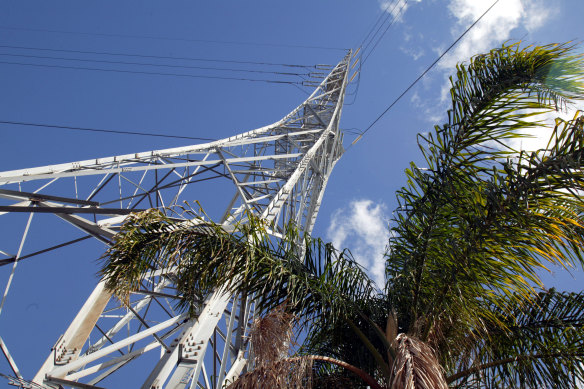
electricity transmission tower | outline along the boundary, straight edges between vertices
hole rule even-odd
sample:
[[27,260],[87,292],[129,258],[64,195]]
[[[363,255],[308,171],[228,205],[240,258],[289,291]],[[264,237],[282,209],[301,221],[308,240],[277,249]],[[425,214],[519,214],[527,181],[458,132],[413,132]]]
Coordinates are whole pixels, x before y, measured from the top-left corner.
[[[343,152],[339,123],[351,60],[350,52],[302,104],[278,122],[261,128],[209,143],[0,173],[0,216],[27,216],[26,230],[18,241],[3,242],[0,248],[0,264],[12,269],[9,276],[7,293],[19,260],[59,248],[92,237],[106,244],[110,242],[129,213],[151,208],[164,209],[199,197],[197,193],[212,193],[215,202],[225,201],[224,212],[215,220],[227,227],[244,219],[247,213],[256,214],[273,225],[271,234],[281,237],[290,221],[303,233],[311,233],[330,173]],[[24,380],[1,337],[0,345],[14,373],[13,385],[34,388],[96,388],[145,358],[140,371],[142,376],[132,376],[133,387],[140,385],[144,388],[218,388],[244,371],[246,360],[247,335],[254,311],[254,300],[244,295],[230,296],[216,292],[207,297],[197,318],[175,312],[172,268],[148,272],[140,290],[132,294],[128,305],[113,299],[102,282],[97,285],[62,336],[58,339],[32,381]],[[50,214],[82,231],[82,238],[63,242],[56,241],[33,253],[23,253],[22,248],[31,224],[40,213]],[[6,297],[4,293],[0,314]]]

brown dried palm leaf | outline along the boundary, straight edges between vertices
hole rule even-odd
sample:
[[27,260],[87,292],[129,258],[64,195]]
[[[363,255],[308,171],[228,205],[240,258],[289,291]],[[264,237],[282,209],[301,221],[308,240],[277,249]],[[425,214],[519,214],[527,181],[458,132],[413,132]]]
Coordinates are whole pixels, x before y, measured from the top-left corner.
[[282,360],[288,356],[293,334],[294,315],[286,312],[284,306],[279,306],[266,315],[255,320],[250,331],[250,339],[253,357],[252,362],[255,367],[267,366]]
[[397,336],[395,340],[396,356],[392,371],[391,389],[447,389],[448,387],[445,380],[440,366],[431,348],[423,342],[402,333]]
[[312,388],[312,367],[313,359],[309,357],[297,357],[295,358],[287,358],[276,361],[270,364],[264,364],[257,366],[254,370],[243,375],[227,387],[227,389],[288,389],[286,388],[297,389]]

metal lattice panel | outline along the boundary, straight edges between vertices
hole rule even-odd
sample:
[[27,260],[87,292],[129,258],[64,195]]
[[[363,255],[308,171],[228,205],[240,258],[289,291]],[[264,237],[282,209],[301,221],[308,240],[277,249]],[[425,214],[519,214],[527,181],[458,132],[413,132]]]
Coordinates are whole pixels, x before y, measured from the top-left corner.
[[[153,208],[164,209],[205,195],[213,199],[213,219],[227,227],[237,222],[245,222],[245,215],[251,213],[268,220],[274,237],[280,236],[291,221],[303,232],[311,233],[330,172],[343,151],[339,124],[350,59],[349,53],[330,73],[305,102],[277,123],[225,139],[203,144],[0,173],[0,216],[7,217],[28,216],[28,223],[21,240],[0,242],[0,265],[11,265],[15,270],[18,261],[92,237],[108,244],[130,212]],[[246,336],[254,310],[253,300],[244,295],[230,296],[217,292],[208,296],[198,317],[194,320],[174,311],[173,269],[159,269],[148,274],[140,291],[132,294],[129,305],[124,305],[113,299],[102,283],[98,284],[32,381],[47,387],[98,387],[100,381],[149,355],[154,364],[142,378],[144,388],[221,387],[225,381],[238,376],[246,365]],[[39,213],[48,213],[82,231],[82,237],[65,241],[52,240],[34,253],[22,253],[22,244],[27,238],[28,227]]]

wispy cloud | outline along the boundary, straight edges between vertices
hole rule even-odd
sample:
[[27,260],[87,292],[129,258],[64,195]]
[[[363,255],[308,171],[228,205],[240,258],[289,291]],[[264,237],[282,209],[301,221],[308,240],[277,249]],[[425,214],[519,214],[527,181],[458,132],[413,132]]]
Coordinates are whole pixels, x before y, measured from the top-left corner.
[[387,221],[388,221],[386,206],[382,203],[375,203],[370,200],[365,199],[352,201],[347,207],[337,210],[332,216],[330,225],[327,231],[327,236],[336,248],[349,248],[358,262],[367,269],[371,276],[380,287],[384,284],[384,255],[389,236]]
[[[513,38],[512,34],[521,31],[532,32],[541,27],[555,15],[556,11],[542,0],[505,0],[497,3],[467,34],[437,65],[439,71],[435,76],[443,78],[437,99],[432,102],[421,102],[426,105],[436,114],[428,114],[428,118],[440,117],[449,106],[450,90],[451,86],[448,77],[453,74],[456,64],[462,62],[468,62],[472,56],[486,52]],[[453,22],[450,30],[453,39],[459,36],[493,4],[493,0],[450,0],[448,7]],[[433,48],[437,54],[443,53],[447,46]]]
[[525,7],[524,24],[528,32],[532,32],[544,26],[547,21],[556,16],[559,15],[559,7],[550,6],[550,3],[543,0],[532,0],[530,1],[526,1]]
[[415,61],[416,61],[425,55],[425,51],[420,47],[400,46],[400,50],[404,53],[409,56]]
[[[505,0],[496,4],[479,23],[472,28],[464,39],[439,63],[439,67],[450,70],[459,62],[468,60],[471,56],[485,52],[509,39],[514,29],[521,27],[530,32],[542,27],[553,14],[553,7],[546,6],[541,0]],[[448,8],[455,21],[451,29],[452,36],[458,36],[485,12],[492,5],[492,0],[451,0]]]

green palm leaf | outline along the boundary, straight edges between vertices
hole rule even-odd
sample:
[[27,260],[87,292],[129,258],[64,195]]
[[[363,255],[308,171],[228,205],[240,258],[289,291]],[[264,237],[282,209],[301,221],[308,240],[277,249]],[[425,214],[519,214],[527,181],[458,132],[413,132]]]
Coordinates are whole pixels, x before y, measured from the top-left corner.
[[156,209],[140,214],[134,215],[125,223],[105,257],[106,261],[102,273],[107,288],[114,291],[121,300],[127,300],[129,293],[138,288],[147,271],[158,269],[174,269],[177,273],[175,282],[180,309],[190,309],[194,315],[204,296],[218,287],[233,293],[241,292],[258,296],[258,305],[261,311],[267,312],[285,303],[290,312],[306,318],[316,317],[320,320],[329,320],[333,322],[356,309],[356,301],[366,299],[376,293],[375,285],[347,251],[340,252],[318,240],[306,240],[306,256],[299,258],[299,249],[296,243],[300,240],[294,228],[290,227],[286,238],[281,240],[271,238],[262,222],[250,215],[247,224],[236,225],[229,233],[223,227],[207,222],[193,214],[189,221],[174,220]]
[[500,312],[499,321],[505,323],[506,329],[502,330],[499,325],[493,325],[486,334],[482,334],[481,341],[476,343],[464,358],[459,359],[458,372],[447,378],[456,387],[514,388],[529,387],[576,387],[578,382],[584,382],[584,366],[582,362],[584,355],[584,293],[563,293],[550,290],[538,294],[534,300],[526,301],[522,304],[508,307],[507,313]]
[[500,295],[527,296],[539,281],[537,273],[547,262],[568,266],[580,263],[583,238],[582,202],[575,193],[584,188],[581,153],[582,123],[580,119],[558,125],[554,132],[555,144],[548,150],[514,159],[515,152],[506,142],[524,136],[525,131],[539,125],[531,120],[533,115],[546,112],[575,98],[583,98],[582,57],[570,56],[571,47],[556,45],[521,49],[514,44],[474,58],[469,65],[460,65],[451,90],[453,108],[449,112],[449,123],[436,128],[435,134],[421,138],[420,145],[428,167],[420,170],[415,164],[407,171],[409,184],[397,194],[400,202],[387,255],[387,295],[402,314],[400,320],[408,331],[432,343],[447,356],[449,347],[460,342],[453,334],[482,326],[483,321],[494,319],[490,311],[482,309],[484,301],[497,302]]

